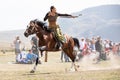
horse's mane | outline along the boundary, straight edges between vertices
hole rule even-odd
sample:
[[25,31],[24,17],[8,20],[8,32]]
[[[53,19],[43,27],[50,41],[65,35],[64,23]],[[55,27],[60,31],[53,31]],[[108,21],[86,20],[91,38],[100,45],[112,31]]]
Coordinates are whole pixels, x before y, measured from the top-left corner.
[[47,28],[49,27],[44,24],[47,24],[43,21],[41,21],[37,19],[33,20],[34,24],[35,23],[44,30],[48,32],[52,32]]
[[34,22],[35,23],[40,27],[43,29],[44,29],[45,22],[41,21],[37,19],[35,19]]

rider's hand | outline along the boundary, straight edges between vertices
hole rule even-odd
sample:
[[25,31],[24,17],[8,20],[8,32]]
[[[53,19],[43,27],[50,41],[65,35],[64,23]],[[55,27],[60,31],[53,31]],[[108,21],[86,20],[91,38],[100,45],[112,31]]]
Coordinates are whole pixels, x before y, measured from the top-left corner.
[[73,18],[77,18],[79,16],[70,16]]
[[82,16],[82,14],[79,14],[79,16]]
[[71,16],[72,18],[76,18],[83,15],[81,14],[77,15],[79,16]]

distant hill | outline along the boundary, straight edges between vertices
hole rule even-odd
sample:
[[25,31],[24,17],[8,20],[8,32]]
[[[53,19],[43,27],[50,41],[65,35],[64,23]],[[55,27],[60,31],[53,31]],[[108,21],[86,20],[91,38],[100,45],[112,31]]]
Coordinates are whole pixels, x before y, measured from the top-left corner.
[[80,37],[87,37],[96,36],[100,35],[103,38],[107,39],[111,39],[113,41],[120,42],[120,36],[119,38],[120,30],[120,5],[101,5],[103,6],[99,6],[85,9],[79,12],[73,13],[73,15],[75,15],[84,14],[78,18],[74,19],[60,18],[58,22],[58,24],[59,22],[62,29],[63,33],[66,33],[73,36]]
[[21,40],[26,42],[28,40],[24,35],[24,31],[26,30],[20,29],[22,30],[17,30],[5,31],[1,31],[0,34],[0,39],[1,37],[0,41],[10,42],[14,42],[12,41],[14,40],[16,36],[20,36],[20,38]]
[[[79,12],[76,12],[72,14],[75,15],[83,14],[83,15],[77,18],[72,19],[64,18],[60,18],[59,17],[58,22],[61,28],[63,33],[67,33],[68,35],[72,35],[71,36],[80,38],[81,37],[85,37],[89,38],[93,36],[98,36],[98,35],[105,39],[109,39],[116,42],[120,42],[120,36],[119,38],[120,30],[120,5],[101,5],[103,6],[99,6],[85,9]],[[19,35],[23,43],[29,47],[28,43],[29,45],[30,43],[30,39],[31,37],[28,38],[24,37],[23,33],[24,33],[25,30],[15,30],[11,31],[6,31],[0,32],[0,43],[6,43],[10,43],[7,45],[10,45],[13,41],[14,40],[16,35]],[[0,44],[0,45],[1,47],[2,45]]]
[[13,41],[14,41],[16,36],[19,36],[21,41],[22,41],[21,48],[23,48],[23,46],[26,46],[26,48],[30,48],[30,39],[31,37],[28,38],[24,37],[23,33],[24,33],[25,30],[13,30],[9,31],[1,31],[0,34],[0,49],[6,49],[4,48],[11,49],[12,49],[13,45],[12,47],[13,43]]

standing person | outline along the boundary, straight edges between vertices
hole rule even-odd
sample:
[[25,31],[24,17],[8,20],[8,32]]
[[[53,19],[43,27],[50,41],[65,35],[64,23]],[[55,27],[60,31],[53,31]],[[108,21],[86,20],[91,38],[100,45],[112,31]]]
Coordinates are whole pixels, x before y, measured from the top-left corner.
[[63,63],[63,57],[65,61],[66,62],[70,62],[69,57],[63,52],[65,51],[61,51],[61,60]]
[[[31,40],[32,48],[33,49],[31,49],[33,53],[37,55],[39,59],[39,55],[38,44],[38,37],[37,36],[33,36]],[[41,63],[40,59],[39,62],[40,63]]]
[[80,52],[83,52],[85,48],[86,44],[86,42],[84,38],[82,37],[80,41]]
[[17,58],[18,54],[20,54],[21,53],[20,48],[21,41],[19,36],[17,36],[14,41],[13,44],[14,42],[15,52],[16,58],[15,59],[17,63]]
[[102,46],[101,41],[101,37],[99,37],[101,36],[97,37],[97,40],[95,44],[95,48],[98,53],[99,51],[99,59],[98,60],[102,59],[102,54],[101,56],[102,52],[101,54],[102,50]]
[[120,57],[120,43],[118,43],[118,54]]
[[31,39],[31,41],[32,49],[31,49],[33,53],[37,55],[39,58],[39,54],[38,45],[38,40],[37,36],[33,36]]
[[62,33],[61,34],[61,30],[59,26],[56,22],[57,22],[57,18],[60,16],[72,18],[78,17],[77,16],[73,16],[68,14],[61,14],[56,12],[56,9],[53,5],[52,7],[51,5],[50,10],[46,15],[44,18],[44,20],[45,22],[48,18],[49,28],[49,29],[53,31],[55,35],[59,42],[60,40],[61,43],[65,43],[66,41]]
[[94,36],[90,42],[90,49],[93,51],[97,50],[95,48],[95,41]]

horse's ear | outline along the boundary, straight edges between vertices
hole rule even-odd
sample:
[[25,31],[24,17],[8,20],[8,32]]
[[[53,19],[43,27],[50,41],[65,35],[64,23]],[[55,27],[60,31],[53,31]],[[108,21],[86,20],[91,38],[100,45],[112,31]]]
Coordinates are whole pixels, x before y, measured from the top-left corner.
[[37,19],[33,20],[36,21],[40,21]]

